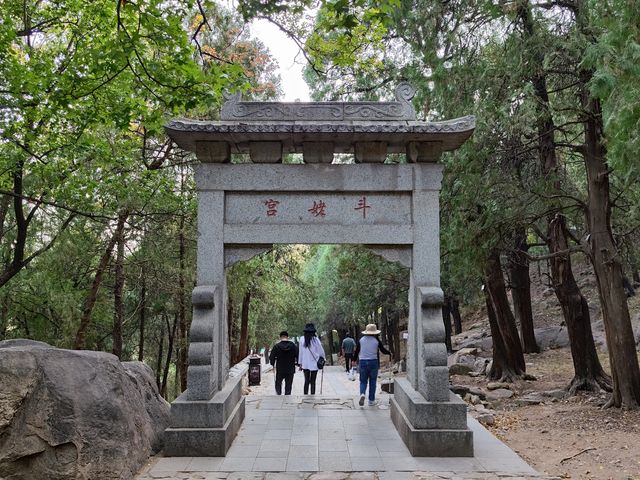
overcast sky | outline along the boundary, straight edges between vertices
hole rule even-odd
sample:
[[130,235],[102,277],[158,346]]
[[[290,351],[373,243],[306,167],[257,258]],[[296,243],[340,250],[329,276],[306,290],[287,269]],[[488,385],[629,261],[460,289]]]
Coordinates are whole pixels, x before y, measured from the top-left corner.
[[272,55],[278,63],[281,80],[281,85],[283,96],[281,100],[288,101],[296,101],[294,100],[306,101],[310,101],[309,90],[302,76],[302,71],[306,61],[303,56],[299,51],[295,43],[291,40],[274,25],[265,20],[253,21],[250,25],[252,35],[262,41],[267,47]]

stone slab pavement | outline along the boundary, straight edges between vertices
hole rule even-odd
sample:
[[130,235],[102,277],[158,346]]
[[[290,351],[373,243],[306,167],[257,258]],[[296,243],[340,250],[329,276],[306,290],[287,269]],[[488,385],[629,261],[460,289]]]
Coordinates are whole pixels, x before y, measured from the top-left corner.
[[474,431],[475,456],[471,458],[424,458],[412,457],[392,424],[389,413],[389,395],[379,391],[376,406],[358,406],[358,381],[349,381],[345,371],[339,367],[325,367],[323,393],[319,395],[319,383],[316,396],[302,395],[302,374],[296,374],[292,396],[275,396],[273,388],[273,373],[265,372],[260,386],[251,388],[252,392],[247,398],[245,420],[226,457],[153,457],[136,478],[140,480],[160,479],[173,480],[241,479],[272,480],[418,480],[445,479],[478,480],[502,478],[516,479],[549,478],[539,474],[510,449],[472,418],[468,418],[469,427]]

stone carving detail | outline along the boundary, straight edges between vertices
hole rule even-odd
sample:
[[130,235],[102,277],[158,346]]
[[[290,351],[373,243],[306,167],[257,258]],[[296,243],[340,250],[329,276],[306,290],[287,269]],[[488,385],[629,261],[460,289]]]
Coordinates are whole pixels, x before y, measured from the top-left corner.
[[423,377],[420,383],[420,390],[428,401],[449,401],[449,386],[447,362],[447,351],[444,343],[445,331],[442,319],[441,309],[444,299],[443,291],[438,287],[418,287],[420,303],[420,319],[422,330],[422,361]]
[[217,389],[217,380],[213,374],[214,365],[212,365],[213,349],[213,324],[212,317],[215,306],[215,286],[196,286],[192,293],[193,315],[190,331],[190,341],[188,355],[189,366],[187,372],[187,380],[188,384],[187,395],[190,400],[208,400]]
[[475,116],[467,116],[446,121],[409,124],[372,124],[364,125],[320,123],[310,124],[283,124],[257,123],[247,124],[243,123],[229,124],[214,122],[183,120],[175,120],[168,123],[167,129],[176,131],[193,132],[227,133],[231,134],[238,133],[352,133],[406,133],[410,134],[439,133],[451,133],[466,132],[475,129]]
[[402,82],[395,89],[396,102],[249,102],[242,102],[240,93],[227,96],[221,111],[221,120],[230,120],[262,121],[266,120],[285,121],[317,121],[326,120],[337,121],[360,120],[376,121],[403,120],[416,120],[416,114],[410,101],[415,94],[415,89],[408,83]]

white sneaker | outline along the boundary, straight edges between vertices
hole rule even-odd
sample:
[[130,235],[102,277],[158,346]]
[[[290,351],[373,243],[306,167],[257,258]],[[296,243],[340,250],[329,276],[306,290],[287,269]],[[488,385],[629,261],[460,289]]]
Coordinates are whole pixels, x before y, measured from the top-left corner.
[[376,401],[369,401],[368,404],[370,406],[374,406],[376,405]]
[[360,395],[359,404],[360,406],[364,406],[365,400],[365,395],[363,394],[364,395]]

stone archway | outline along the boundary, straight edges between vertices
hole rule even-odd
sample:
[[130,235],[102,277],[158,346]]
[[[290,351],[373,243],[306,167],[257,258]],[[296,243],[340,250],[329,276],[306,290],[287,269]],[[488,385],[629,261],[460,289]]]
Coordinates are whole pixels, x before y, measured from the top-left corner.
[[[170,456],[224,456],[244,418],[244,404],[239,379],[228,379],[229,359],[227,341],[225,267],[252,256],[278,243],[300,243],[363,244],[388,259],[410,266],[410,302],[407,379],[397,380],[390,416],[413,456],[473,456],[473,436],[466,423],[466,405],[449,391],[447,356],[441,310],[444,295],[440,288],[439,201],[442,167],[436,163],[442,152],[457,149],[472,133],[476,122],[472,116],[444,122],[417,122],[410,101],[415,91],[406,83],[396,88],[396,102],[328,102],[308,103],[242,102],[239,96],[231,97],[222,108],[221,121],[175,120],[165,127],[170,137],[183,149],[194,152],[200,162],[195,169],[198,205],[197,285],[193,292],[193,319],[190,334],[188,389],[172,404],[172,427],[167,429],[165,453]],[[343,165],[331,164],[334,153],[354,153],[357,164]],[[304,164],[281,164],[283,153],[303,153]],[[408,164],[384,164],[387,153],[406,153]],[[249,153],[251,164],[230,164],[231,153]]]

